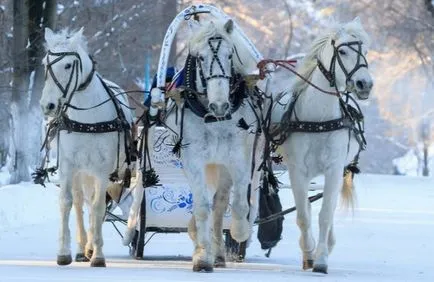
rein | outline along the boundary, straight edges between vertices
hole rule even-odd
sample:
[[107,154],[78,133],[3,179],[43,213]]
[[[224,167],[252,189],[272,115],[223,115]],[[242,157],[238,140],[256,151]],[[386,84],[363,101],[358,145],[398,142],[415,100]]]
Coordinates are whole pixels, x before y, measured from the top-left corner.
[[[332,42],[334,52],[328,72],[318,59],[318,67],[329,82],[331,87],[335,87],[336,92],[325,90],[314,84],[296,71],[294,66],[295,60],[263,60],[258,63],[259,73],[260,79],[264,79],[268,71],[266,66],[270,63],[284,68],[291,72],[311,86],[323,93],[335,96],[338,98],[343,117],[338,119],[331,120],[323,122],[311,122],[299,121],[295,115],[296,121],[291,121],[290,118],[295,113],[294,108],[299,94],[294,93],[292,99],[277,128],[270,130],[271,126],[271,114],[274,103],[272,95],[268,96],[256,87],[256,96],[265,98],[269,100],[270,104],[266,113],[262,113],[264,109],[261,108],[261,127],[266,140],[266,145],[264,151],[264,160],[260,167],[264,172],[263,184],[266,189],[270,183],[273,188],[279,187],[275,177],[272,173],[271,164],[271,153],[275,151],[279,145],[284,143],[291,133],[296,132],[327,132],[347,128],[349,136],[353,132],[356,139],[359,144],[359,149],[352,162],[344,168],[344,176],[351,172],[356,174],[360,171],[357,167],[360,153],[365,150],[367,142],[364,136],[364,118],[361,110],[358,104],[348,91],[341,93],[336,89],[336,80],[335,67],[337,61],[345,75],[348,82],[357,70],[363,67],[368,67],[366,59],[361,52],[361,41],[346,42],[336,46],[334,39]],[[356,64],[351,71],[347,71],[339,54],[339,49],[345,45],[358,54]],[[296,211],[296,206],[263,218],[258,218],[254,223],[260,225],[276,220],[291,212]],[[307,199],[311,202],[317,201],[323,197],[323,193],[319,193]],[[349,105],[349,99],[353,102],[355,107]],[[352,46],[357,45],[357,50]],[[346,101],[341,97],[346,96]],[[362,57],[364,62],[360,62]]]
[[259,69],[259,75],[260,79],[264,79],[266,75],[266,66],[267,64],[272,63],[276,66],[278,66],[282,67],[291,72],[308,84],[323,93],[338,97],[341,95],[337,92],[334,92],[325,90],[314,84],[308,79],[303,76],[296,71],[294,64],[298,61],[294,60],[278,60],[266,59],[261,61],[256,65]]

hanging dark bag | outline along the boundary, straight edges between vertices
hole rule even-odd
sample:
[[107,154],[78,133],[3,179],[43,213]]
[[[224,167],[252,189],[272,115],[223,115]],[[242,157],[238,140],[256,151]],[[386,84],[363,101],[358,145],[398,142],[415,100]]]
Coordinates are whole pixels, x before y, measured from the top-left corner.
[[[261,248],[265,250],[275,247],[280,240],[283,228],[283,221],[284,217],[283,216],[272,221],[261,224],[258,227],[258,239],[261,244]],[[265,185],[260,189],[259,204],[259,218],[265,218],[270,215],[278,213],[282,211],[282,207],[278,193],[277,188],[269,194],[269,189],[274,189],[270,186]]]

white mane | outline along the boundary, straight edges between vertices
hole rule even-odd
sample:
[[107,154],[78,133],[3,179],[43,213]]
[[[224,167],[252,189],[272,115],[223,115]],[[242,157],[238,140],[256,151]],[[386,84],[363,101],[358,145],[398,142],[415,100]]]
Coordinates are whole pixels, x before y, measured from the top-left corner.
[[201,21],[195,29],[194,29],[190,38],[189,47],[190,51],[195,51],[199,49],[204,48],[208,38],[215,36],[221,36],[224,40],[233,45],[235,49],[234,56],[234,66],[236,70],[242,74],[249,74],[257,69],[257,63],[255,59],[251,54],[250,50],[240,32],[234,24],[232,33],[228,33],[225,29],[226,20],[214,20],[210,21]]
[[[361,24],[359,20],[355,20],[350,22],[343,25],[335,23],[326,34],[318,38],[313,42],[309,50],[298,68],[297,67],[297,72],[306,79],[310,80],[313,72],[317,65],[317,60],[318,56],[329,42],[333,39],[337,39],[343,34],[348,34],[363,42],[363,44],[368,50],[370,45],[370,39],[368,35]],[[308,84],[304,80],[297,78],[293,88],[293,92],[300,92],[306,88]]]
[[66,28],[55,34],[54,32],[49,41],[46,41],[45,45],[46,51],[51,50],[56,50],[73,51],[80,47],[87,53],[88,51],[88,43],[86,37],[82,35],[82,30],[76,31],[71,31],[67,28]]

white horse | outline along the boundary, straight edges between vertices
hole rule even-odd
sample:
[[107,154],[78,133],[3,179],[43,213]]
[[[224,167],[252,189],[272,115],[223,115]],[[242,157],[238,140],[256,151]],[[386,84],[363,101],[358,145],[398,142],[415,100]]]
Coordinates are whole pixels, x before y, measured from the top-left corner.
[[[105,202],[107,190],[110,184],[109,176],[116,178],[117,173],[126,159],[125,141],[128,145],[129,127],[133,121],[133,116],[127,107],[128,103],[127,98],[123,95],[116,97],[116,93],[123,92],[117,85],[101,78],[95,70],[95,64],[88,54],[86,40],[82,34],[83,29],[75,33],[64,31],[55,34],[48,27],[45,31],[45,38],[48,51],[43,61],[46,69],[46,79],[40,103],[45,115],[54,118],[52,124],[58,139],[58,158],[60,174],[60,205],[61,219],[59,245],[57,260],[58,265],[69,265],[72,261],[70,243],[69,217],[72,205],[75,205],[77,220],[77,238],[78,244],[76,261],[91,261],[91,266],[105,266],[105,260],[102,248],[103,247],[102,226],[104,219],[106,206]],[[86,234],[83,221],[83,203],[85,199],[89,206],[90,218],[89,232]]]
[[[288,71],[280,67],[272,74],[268,86],[275,100],[281,100],[274,105],[272,121],[276,123],[281,122],[278,132],[289,137],[282,143],[290,175],[291,185],[297,209],[297,224],[301,230],[300,244],[303,254],[303,268],[308,269],[313,267],[313,271],[327,273],[329,255],[335,243],[333,228],[333,219],[339,192],[342,188],[343,200],[352,202],[352,174],[348,172],[345,183],[343,176],[345,166],[350,163],[359,152],[360,146],[353,126],[355,126],[346,113],[347,105],[344,92],[353,92],[358,99],[367,99],[373,84],[365,57],[369,46],[369,38],[357,17],[351,22],[337,26],[317,39],[297,68],[297,72],[311,83],[297,77],[288,76]],[[324,197],[319,217],[319,238],[316,247],[311,228],[311,209],[308,199],[309,181],[318,174],[325,174]],[[292,85],[288,91],[288,85]]]
[[[172,100],[167,107],[169,114],[166,121],[167,126],[175,130],[179,140],[177,144],[185,173],[193,194],[193,216],[189,226],[189,235],[194,242],[193,271],[211,272],[214,266],[225,267],[225,252],[222,234],[223,215],[228,205],[231,188],[233,186],[232,201],[231,235],[237,242],[244,242],[250,237],[252,223],[255,218],[257,206],[255,196],[251,200],[249,209],[248,188],[252,184],[252,194],[256,193],[258,182],[256,174],[251,184],[256,121],[255,115],[250,106],[240,83],[241,75],[247,74],[256,69],[256,61],[249,53],[243,50],[246,46],[231,20],[224,22],[216,20],[208,22],[198,22],[192,26],[192,36],[188,39],[189,53],[185,69],[186,90],[184,91],[182,104],[177,105]],[[123,244],[130,244],[135,229],[137,214],[141,196],[136,194],[136,198],[130,213],[127,232]],[[242,118],[249,129],[237,126]],[[155,96],[153,91],[153,101],[159,101],[159,95]],[[209,224],[213,216],[213,227]],[[259,139],[257,148],[262,147]],[[259,155],[254,155],[257,162]]]

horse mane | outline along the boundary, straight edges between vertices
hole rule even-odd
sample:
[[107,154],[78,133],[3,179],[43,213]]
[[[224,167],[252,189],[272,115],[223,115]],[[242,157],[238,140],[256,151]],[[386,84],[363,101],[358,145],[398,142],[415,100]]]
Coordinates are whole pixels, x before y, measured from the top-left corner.
[[45,42],[44,46],[46,51],[56,49],[65,49],[65,51],[73,51],[79,46],[88,54],[88,43],[86,37],[81,34],[77,36],[81,31],[71,31],[67,28],[65,28],[54,34],[50,41]]
[[[323,50],[330,40],[339,38],[339,36],[343,33],[349,34],[362,41],[365,46],[369,49],[370,43],[370,39],[368,35],[359,21],[352,21],[345,24],[332,23],[332,27],[323,35],[315,39],[305,56],[302,60],[298,68],[297,67],[297,72],[303,77],[309,80],[311,80],[312,75],[317,65],[317,59]],[[308,85],[305,81],[297,77],[295,83],[293,87],[293,92],[296,93],[302,92]]]

